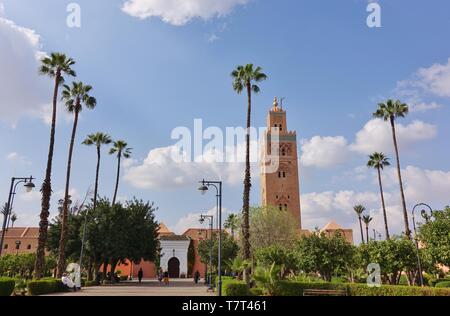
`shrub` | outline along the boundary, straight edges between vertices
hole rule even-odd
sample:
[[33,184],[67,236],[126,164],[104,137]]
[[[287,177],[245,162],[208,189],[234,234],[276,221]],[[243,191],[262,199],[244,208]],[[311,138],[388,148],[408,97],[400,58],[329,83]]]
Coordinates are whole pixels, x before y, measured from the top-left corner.
[[331,283],[338,284],[347,283],[350,281],[345,277],[332,277],[331,282]]
[[445,281],[437,283],[435,287],[438,288],[450,288],[450,281]]
[[352,296],[450,296],[450,290],[446,289],[441,289],[413,286],[398,286],[384,285],[380,287],[375,287],[371,288],[366,285],[358,284],[349,284],[349,295]]
[[14,295],[20,295],[24,296],[26,294],[27,288],[27,281],[23,279],[16,279],[15,282]]
[[437,284],[443,282],[449,282],[450,280],[450,278],[442,278],[440,279],[433,279],[429,280],[428,284],[432,287],[436,287]]
[[36,295],[40,295],[61,292],[65,292],[66,288],[62,282],[62,281],[55,279],[48,278],[44,279],[31,281],[28,284],[28,288],[29,294],[34,296]]
[[450,289],[442,288],[427,288],[408,286],[399,286],[383,285],[380,287],[370,287],[365,284],[343,284],[321,283],[306,283],[281,281],[277,283],[275,295],[280,296],[303,296],[304,290],[309,289],[338,290],[346,290],[349,296],[450,296]]
[[223,290],[223,295],[226,296],[233,296],[238,297],[247,296],[251,296],[251,293],[246,283],[241,281],[228,280],[224,282],[222,286]]
[[15,287],[15,283],[14,279],[10,278],[2,277],[4,278],[0,278],[0,296],[11,296],[11,295],[13,292]]
[[309,289],[337,290],[347,290],[347,285],[338,283],[305,283],[297,282],[281,281],[276,284],[275,295],[278,296],[303,296],[304,290]]
[[97,283],[97,281],[93,280],[91,281],[85,281],[84,286],[85,287],[90,287],[99,285]]

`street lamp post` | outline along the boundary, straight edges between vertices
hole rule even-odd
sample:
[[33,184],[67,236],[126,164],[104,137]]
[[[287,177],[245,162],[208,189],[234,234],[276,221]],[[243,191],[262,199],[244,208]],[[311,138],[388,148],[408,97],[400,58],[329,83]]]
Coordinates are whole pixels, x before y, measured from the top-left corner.
[[21,243],[21,242],[22,241],[18,240],[15,242],[16,246],[16,255],[18,255]]
[[209,239],[210,247],[210,255],[209,272],[209,276],[208,280],[209,290],[213,289],[212,288],[212,264],[213,244],[212,236],[213,230],[213,226],[214,216],[210,215],[201,215],[200,219],[200,223],[204,224],[205,219],[209,219],[210,241]]
[[208,181],[204,180],[200,181],[201,185],[199,189],[203,195],[208,191],[210,186],[213,186],[216,190],[217,205],[218,217],[218,230],[219,234],[218,247],[218,296],[222,296],[222,264],[221,260],[222,254],[222,181]]
[[[420,277],[420,283],[422,287],[424,286],[424,282],[423,278],[421,261],[419,249],[419,244],[417,232],[416,227],[415,214],[415,210],[419,207],[425,207],[429,209],[432,216],[433,211],[431,207],[428,205],[424,203],[419,203],[413,207],[412,213],[412,217],[414,232],[416,250],[418,267],[419,279]],[[427,222],[429,219],[430,218],[425,209],[421,209],[421,215]]]
[[0,243],[0,257],[1,255],[3,250],[3,246],[6,230],[6,226],[9,220],[9,217],[11,213],[15,194],[16,194],[16,189],[19,183],[24,183],[24,187],[25,187],[27,192],[31,192],[31,191],[35,186],[33,182],[32,182],[35,178],[31,176],[27,178],[17,178],[15,177],[11,178],[11,182],[9,194],[8,198],[8,202],[7,202],[3,221],[1,238]]

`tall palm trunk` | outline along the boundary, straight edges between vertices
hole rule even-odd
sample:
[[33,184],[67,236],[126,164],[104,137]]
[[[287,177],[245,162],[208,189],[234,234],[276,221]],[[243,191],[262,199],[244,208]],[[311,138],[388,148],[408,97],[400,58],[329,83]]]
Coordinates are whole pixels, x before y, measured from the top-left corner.
[[98,191],[99,173],[100,167],[101,153],[100,148],[101,147],[97,146],[97,159],[96,176],[95,180],[94,197],[93,208],[94,212],[96,210],[97,200]]
[[390,238],[388,227],[387,214],[385,204],[383,189],[381,177],[381,173],[380,168],[377,168],[378,174],[378,178],[380,190],[382,204],[385,229],[386,239],[389,240]]
[[397,171],[400,187],[401,196],[402,202],[403,213],[405,229],[405,234],[408,239],[411,239],[411,232],[409,228],[408,214],[407,211],[405,198],[401,173],[401,169],[398,148],[395,125],[395,121],[394,117],[391,117],[390,120],[392,131],[394,145],[395,153],[396,153]]
[[369,242],[369,226],[370,225],[366,224],[366,238],[368,244]]
[[[79,113],[75,109],[73,126],[70,145],[69,148],[66,176],[65,193],[63,205],[63,209],[60,240],[58,261],[57,270],[57,277],[61,278],[65,270],[65,249],[67,238],[68,228],[67,228],[69,201],[70,178],[71,174],[71,168],[73,151],[75,140],[78,122]],[[78,109],[80,105],[80,100],[77,100],[76,108]]]
[[61,71],[59,68],[56,72],[55,78],[52,111],[52,118],[49,149],[45,177],[41,190],[42,195],[41,204],[38,245],[36,255],[35,267],[34,268],[35,278],[40,280],[43,276],[45,261],[45,250],[48,234],[48,222],[51,194],[52,194],[51,181],[52,165],[55,141],[56,121],[58,90],[61,77]]
[[362,220],[360,215],[358,215],[359,223],[360,226],[361,238],[363,244],[365,242],[364,239],[363,231]]
[[117,171],[115,187],[114,196],[113,195],[112,205],[115,205],[118,189],[119,184],[120,172],[121,157],[121,153],[119,151],[118,156],[118,160]]
[[[249,81],[246,86],[247,87],[248,103],[247,120],[246,143],[246,162],[244,183],[243,204],[243,222],[242,226],[243,236],[243,250],[244,260],[251,260],[250,244],[249,219],[249,210],[251,183],[250,156],[250,138],[251,116],[251,85]],[[249,283],[249,272],[247,268],[244,271],[244,279],[247,284]]]

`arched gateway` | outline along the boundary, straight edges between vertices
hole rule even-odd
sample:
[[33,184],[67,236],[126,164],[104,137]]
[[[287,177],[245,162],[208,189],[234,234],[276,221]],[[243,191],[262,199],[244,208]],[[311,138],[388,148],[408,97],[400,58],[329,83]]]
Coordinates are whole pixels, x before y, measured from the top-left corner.
[[180,276],[180,262],[177,257],[172,257],[168,262],[168,269],[169,277],[172,278],[179,278]]
[[164,272],[168,272],[170,278],[174,278],[187,277],[188,271],[188,250],[190,242],[189,237],[172,234],[171,235],[167,234],[160,237],[161,256],[160,261],[160,265]]

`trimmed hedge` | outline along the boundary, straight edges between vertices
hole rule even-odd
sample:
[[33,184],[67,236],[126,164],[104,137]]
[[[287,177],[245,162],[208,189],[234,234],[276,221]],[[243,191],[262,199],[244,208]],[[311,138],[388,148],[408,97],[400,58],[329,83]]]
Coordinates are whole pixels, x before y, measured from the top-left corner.
[[40,295],[53,293],[64,292],[67,290],[61,280],[53,279],[48,278],[50,279],[44,279],[32,281],[31,280],[28,284],[28,288],[29,294],[34,296],[36,295]]
[[15,280],[11,278],[1,277],[0,280],[0,296],[11,296],[14,291],[15,285]]
[[339,283],[306,283],[291,281],[281,281],[276,284],[275,290],[275,296],[303,296],[303,292],[307,289],[328,290],[347,290],[347,285]]
[[435,288],[450,288],[450,281],[442,281],[444,282],[440,282],[436,284]]
[[372,288],[362,284],[349,284],[349,295],[352,296],[450,296],[450,289],[441,289],[428,287],[406,286],[400,286],[384,285],[380,287],[374,287]]
[[87,287],[98,286],[98,285],[97,281],[93,280],[94,281],[85,281],[84,283],[84,287]]
[[232,296],[239,297],[248,296],[252,296],[252,294],[249,289],[246,283],[242,281],[232,280],[225,280],[222,285],[223,291],[223,295],[226,296]]
[[349,296],[450,296],[450,289],[438,288],[403,286],[382,285],[381,287],[370,287],[365,284],[343,284],[321,283],[302,283],[298,282],[280,281],[276,287],[276,296],[302,296],[305,289],[341,290],[346,290]]
[[437,284],[444,282],[450,282],[450,278],[446,277],[448,278],[445,278],[435,279],[429,280],[428,284],[433,287],[436,287]]

